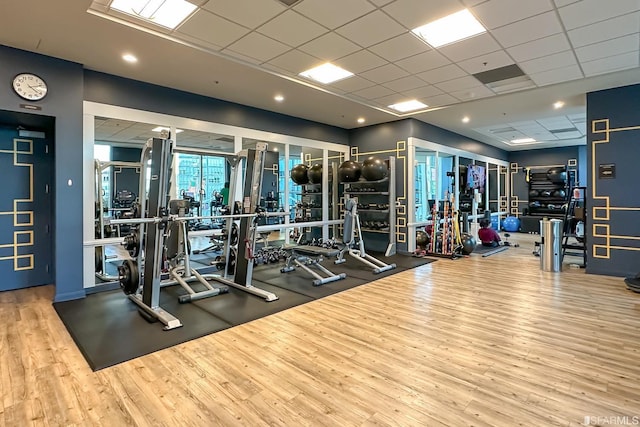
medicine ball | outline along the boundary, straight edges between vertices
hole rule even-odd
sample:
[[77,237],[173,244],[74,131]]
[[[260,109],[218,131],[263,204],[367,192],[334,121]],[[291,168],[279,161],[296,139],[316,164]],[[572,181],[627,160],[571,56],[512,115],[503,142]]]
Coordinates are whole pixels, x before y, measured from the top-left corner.
[[562,183],[566,182],[567,178],[567,174],[564,168],[562,167],[553,167],[555,168],[550,168],[547,172],[547,179],[555,183]]
[[529,203],[529,207],[533,208],[537,208],[541,207],[541,205],[539,201],[534,201]]
[[310,167],[307,172],[308,182],[312,184],[321,184],[322,182],[322,164],[317,163]]
[[416,234],[416,244],[421,247],[425,248],[429,242],[430,239],[428,234],[424,231],[417,231]]
[[291,169],[290,176],[293,182],[298,185],[303,185],[308,183],[309,181],[307,174],[309,168],[304,164],[298,164]]
[[529,191],[529,196],[532,197],[537,197],[539,195],[539,191],[534,189],[533,189]]
[[505,218],[503,222],[503,229],[508,232],[515,232],[519,231],[520,227],[520,221],[517,217],[513,216],[508,216],[510,217]]
[[371,156],[364,161],[362,165],[362,177],[369,181],[378,181],[384,179],[388,173],[388,169],[385,161],[379,158]]
[[566,196],[566,192],[563,190],[556,190],[553,194],[554,197],[563,198]]
[[357,162],[350,160],[344,162],[339,166],[338,173],[338,178],[340,182],[355,182],[359,180],[361,175],[362,169],[361,165]]
[[461,235],[462,251],[463,254],[468,255],[472,253],[475,249],[477,244],[476,240],[471,234],[467,233],[462,233]]
[[546,197],[550,197],[552,194],[552,192],[548,190],[542,190],[540,193],[541,196]]

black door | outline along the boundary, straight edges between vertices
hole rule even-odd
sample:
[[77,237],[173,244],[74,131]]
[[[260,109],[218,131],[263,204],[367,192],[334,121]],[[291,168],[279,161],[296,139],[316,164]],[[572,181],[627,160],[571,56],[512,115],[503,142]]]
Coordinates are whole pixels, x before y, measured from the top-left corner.
[[53,266],[52,243],[53,239],[52,196],[51,182],[53,159],[51,143],[45,139],[28,137],[20,137],[17,128],[0,124],[0,291],[11,290],[52,283],[53,279]]

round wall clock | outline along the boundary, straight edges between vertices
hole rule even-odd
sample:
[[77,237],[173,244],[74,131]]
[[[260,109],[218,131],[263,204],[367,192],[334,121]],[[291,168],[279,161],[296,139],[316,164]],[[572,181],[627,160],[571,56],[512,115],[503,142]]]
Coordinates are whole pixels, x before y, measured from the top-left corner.
[[13,89],[16,93],[16,94],[24,99],[32,101],[37,101],[42,99],[46,96],[48,88],[46,83],[43,79],[36,75],[31,73],[21,73],[14,77],[13,82]]

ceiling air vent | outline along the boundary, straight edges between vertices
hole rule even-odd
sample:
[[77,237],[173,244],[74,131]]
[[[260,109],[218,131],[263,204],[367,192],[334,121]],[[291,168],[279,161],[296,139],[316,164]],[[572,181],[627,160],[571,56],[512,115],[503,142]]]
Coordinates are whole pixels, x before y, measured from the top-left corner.
[[301,0],[278,0],[282,3],[289,7],[293,5],[299,1]]
[[490,70],[474,74],[473,76],[496,93],[505,93],[535,87],[535,85],[531,79],[522,71],[517,64],[510,65]]

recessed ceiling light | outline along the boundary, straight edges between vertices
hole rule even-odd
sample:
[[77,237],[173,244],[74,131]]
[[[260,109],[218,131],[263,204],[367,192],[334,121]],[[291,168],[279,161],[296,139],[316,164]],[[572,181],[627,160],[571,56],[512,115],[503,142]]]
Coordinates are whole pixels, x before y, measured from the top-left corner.
[[357,119],[357,123],[361,124],[365,122],[365,118],[364,118],[361,117]]
[[278,102],[282,102],[284,99],[285,98],[281,95],[276,95],[275,97],[274,95],[274,100]]
[[299,74],[299,75],[319,82],[324,84],[328,84],[340,80],[353,76],[354,74],[330,63],[326,63],[319,66],[305,71]]
[[274,147],[273,151],[276,152],[278,152],[278,148],[276,147]]
[[412,111],[428,107],[428,105],[416,100],[412,100],[404,102],[391,105],[387,107],[400,112],[405,112]]
[[565,103],[562,101],[558,101],[553,104],[553,105],[555,109],[559,109],[563,107]]
[[470,13],[468,9],[464,9],[460,11],[447,16],[412,30],[412,32],[424,40],[433,47],[438,47],[468,38],[486,32],[486,30],[480,22]]
[[464,123],[468,123],[470,120],[471,119],[467,116],[466,116],[462,118],[462,122]]
[[138,18],[167,28],[174,29],[188,17],[197,7],[193,4],[185,0],[113,0],[110,6],[110,8]]
[[[170,131],[170,128],[166,127],[163,127],[159,126],[152,129],[153,132]],[[176,129],[176,133],[180,133],[184,131],[181,129]]]
[[524,138],[514,139],[510,141],[510,142],[514,144],[518,144],[531,143],[536,142],[536,140],[532,138],[530,138],[526,137],[528,138]]
[[124,61],[131,63],[135,63],[138,61],[137,57],[131,54],[124,54],[122,57]]

